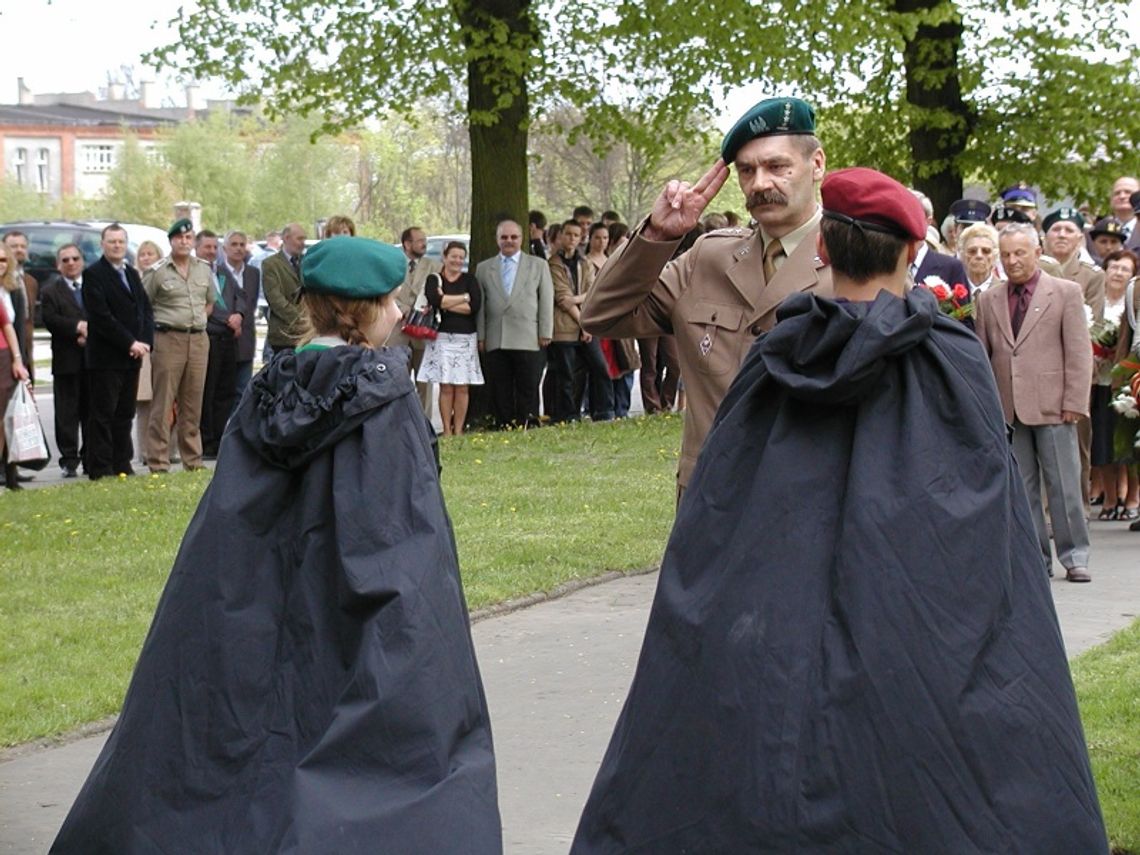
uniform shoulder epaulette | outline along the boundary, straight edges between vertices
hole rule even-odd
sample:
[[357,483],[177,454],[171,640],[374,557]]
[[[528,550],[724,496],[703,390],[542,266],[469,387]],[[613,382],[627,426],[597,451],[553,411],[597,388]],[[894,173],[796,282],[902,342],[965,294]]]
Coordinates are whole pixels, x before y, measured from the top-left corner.
[[1100,271],[1101,267],[1097,264],[1089,260],[1084,258],[1080,258],[1080,263],[1085,267],[1091,270],[1096,271]]
[[1043,262],[1059,266],[1060,262],[1056,258],[1044,253],[1039,257],[1039,262]]
[[191,256],[192,260],[196,262],[203,265],[210,266],[209,263],[202,259],[195,256]]

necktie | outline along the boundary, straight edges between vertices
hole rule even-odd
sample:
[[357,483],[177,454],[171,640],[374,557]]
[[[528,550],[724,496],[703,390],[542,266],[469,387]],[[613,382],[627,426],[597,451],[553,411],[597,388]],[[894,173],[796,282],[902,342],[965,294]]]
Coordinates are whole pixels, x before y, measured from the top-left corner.
[[300,256],[291,256],[290,261],[291,265],[298,277],[300,276]]
[[409,259],[408,265],[407,280],[411,282],[416,266],[416,259]]
[[125,268],[119,268],[118,272],[121,282],[128,292],[130,292],[131,288],[125,272]]
[[782,245],[779,239],[774,239],[765,246],[763,256],[763,267],[766,282],[770,282],[776,274],[777,269],[775,261],[785,255]]
[[515,274],[515,269],[516,263],[514,257],[503,257],[501,272],[503,286],[508,298],[511,296]]
[[1028,290],[1023,283],[1022,285],[1014,285],[1014,292],[1017,298],[1013,314],[1011,318],[1011,327],[1015,340],[1019,333],[1027,313],[1030,302],[1030,295]]
[[72,281],[73,294],[79,307],[82,309],[84,308],[82,293],[82,284],[80,280]]

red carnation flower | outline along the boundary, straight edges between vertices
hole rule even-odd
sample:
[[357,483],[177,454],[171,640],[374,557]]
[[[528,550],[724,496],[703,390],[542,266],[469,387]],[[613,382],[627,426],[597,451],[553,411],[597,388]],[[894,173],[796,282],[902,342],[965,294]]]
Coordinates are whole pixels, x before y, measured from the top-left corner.
[[969,294],[965,286],[960,283],[956,283],[953,287],[953,294],[954,298],[960,301],[968,298]]
[[938,301],[943,301],[950,298],[950,291],[946,286],[939,284],[932,287],[932,292]]

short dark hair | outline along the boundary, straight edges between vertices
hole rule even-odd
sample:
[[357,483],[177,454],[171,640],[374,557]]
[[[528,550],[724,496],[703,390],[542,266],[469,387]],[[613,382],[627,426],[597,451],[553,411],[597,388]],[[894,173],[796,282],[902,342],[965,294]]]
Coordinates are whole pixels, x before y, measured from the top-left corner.
[[1126,248],[1120,248],[1106,255],[1102,261],[1102,268],[1106,270],[1110,262],[1123,259],[1130,261],[1133,266],[1133,275],[1140,271],[1140,256],[1131,250]]
[[561,224],[561,229],[570,226],[576,228],[581,228],[581,225],[574,219],[568,219]]
[[460,241],[449,241],[443,249],[441,257],[445,257],[452,249],[461,249],[466,257],[467,253],[467,245]]
[[108,232],[115,231],[127,234],[127,230],[122,225],[117,222],[113,222],[104,228],[101,232],[101,241],[105,239]]
[[584,217],[588,216],[592,219],[594,215],[594,211],[590,206],[582,205],[573,209],[572,217],[576,220],[580,217]]
[[413,232],[424,230],[420,227],[416,226],[412,226],[407,228],[402,232],[400,237],[401,245],[409,242],[412,238]]
[[24,237],[26,241],[28,236],[23,232],[19,230],[11,230],[3,234],[2,240],[6,240],[10,237]]
[[899,257],[910,242],[901,236],[865,228],[825,217],[821,221],[820,229],[832,268],[859,283],[865,282],[876,276],[892,273],[897,269]]
[[592,238],[593,234],[599,231],[606,231],[608,237],[610,228],[610,227],[601,222],[593,223],[588,230],[588,237]]
[[621,222],[615,222],[608,226],[610,237],[610,246],[611,248],[626,235],[629,233],[629,226]]
[[57,263],[60,255],[67,249],[73,249],[79,252],[81,260],[86,260],[81,249],[76,243],[66,243],[57,248],[56,253]]
[[528,221],[530,225],[533,225],[541,229],[545,229],[547,225],[547,219],[544,213],[538,210],[530,210],[528,217]]
[[621,217],[616,211],[612,210],[607,210],[602,213],[601,218],[603,220],[620,221]]
[[201,242],[202,240],[211,238],[216,239],[219,237],[216,233],[208,229],[201,229],[195,237],[196,244]]

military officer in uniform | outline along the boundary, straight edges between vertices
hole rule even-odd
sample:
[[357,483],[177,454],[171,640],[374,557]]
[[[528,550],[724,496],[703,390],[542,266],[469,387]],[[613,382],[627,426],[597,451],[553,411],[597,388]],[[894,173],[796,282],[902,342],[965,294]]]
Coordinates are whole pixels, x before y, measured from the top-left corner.
[[[582,326],[588,333],[609,338],[643,338],[674,334],[687,396],[684,431],[678,475],[678,496],[686,485],[716,411],[755,338],[775,325],[777,305],[788,295],[806,290],[829,298],[832,294],[830,269],[816,253],[820,214],[815,191],[825,172],[825,155],[815,134],[814,109],[799,98],[773,98],[756,103],[733,127],[723,141],[720,160],[694,185],[671,180],[656,201],[650,217],[636,228],[627,244],[607,261],[581,311]],[[742,193],[756,225],[753,230],[727,229],[704,234],[687,253],[670,262],[673,251],[729,177],[728,164],[735,164]]]
[[206,333],[207,317],[213,311],[215,296],[214,276],[208,263],[191,255],[195,235],[191,221],[182,217],[168,231],[172,253],[146,271],[142,284],[154,313],[154,346],[151,358],[153,396],[146,438],[146,459],[150,472],[167,472],[170,466],[171,413],[176,411],[177,439],[183,467],[187,470],[203,469],[200,426],[202,401],[208,363],[209,343]]
[[[1063,207],[1048,214],[1043,221],[1045,254],[1040,257],[1040,267],[1052,276],[1076,282],[1081,286],[1084,301],[1094,320],[1103,320],[1105,303],[1105,275],[1101,268],[1082,257],[1081,249],[1085,243],[1085,220],[1077,208]],[[1082,415],[1077,422],[1077,433],[1081,470],[1081,491],[1086,509],[1090,502],[1091,446],[1092,431],[1090,417]],[[1090,375],[1090,391],[1094,379]]]

